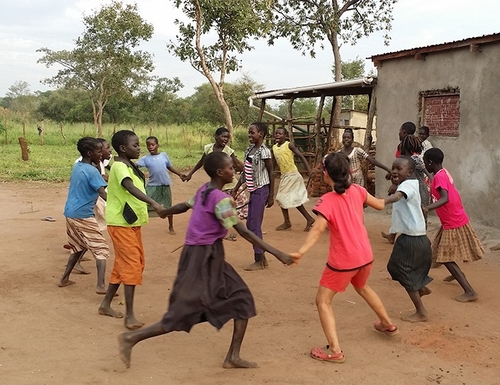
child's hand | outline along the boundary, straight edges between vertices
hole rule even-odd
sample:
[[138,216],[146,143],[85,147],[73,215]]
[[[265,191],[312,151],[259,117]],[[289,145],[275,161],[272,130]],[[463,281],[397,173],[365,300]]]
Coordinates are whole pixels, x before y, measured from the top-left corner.
[[391,180],[392,174],[391,172],[387,172],[386,176],[385,177],[386,180]]
[[397,190],[397,185],[393,183],[389,188],[388,191],[388,195],[390,195],[394,194]]
[[286,266],[292,265],[294,262],[292,257],[288,254],[284,252],[280,252],[274,255],[280,261]]
[[178,176],[180,177],[180,179],[184,182],[186,182],[190,180],[190,177],[186,176],[188,175],[182,174]]
[[429,211],[428,207],[424,206],[420,207],[422,208],[422,211],[424,215],[427,215]]
[[299,261],[303,256],[303,255],[297,252],[293,253],[290,253],[290,255],[293,260],[293,265],[297,265]]
[[269,208],[273,206],[274,204],[274,198],[270,195],[267,202],[266,208]]

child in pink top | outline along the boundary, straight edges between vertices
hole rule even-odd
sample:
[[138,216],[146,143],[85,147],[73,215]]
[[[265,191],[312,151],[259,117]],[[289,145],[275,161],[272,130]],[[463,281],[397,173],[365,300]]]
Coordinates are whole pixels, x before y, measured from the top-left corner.
[[325,157],[323,164],[325,181],[333,187],[333,191],[322,196],[313,210],[318,216],[305,242],[296,253],[292,253],[295,263],[311,248],[328,226],[330,237],[330,245],[327,263],[322,275],[316,298],[316,302],[321,322],[328,344],[324,347],[314,347],[310,353],[312,358],[324,361],[341,363],[345,361],[344,353],[340,347],[336,329],[332,301],[337,292],[343,292],[350,283],[374,311],[380,320],[374,324],[375,329],[390,336],[397,334],[398,330],[389,317],[383,304],[379,297],[366,283],[372,267],[373,255],[364,223],[363,212],[364,203],[380,211],[384,206],[384,200],[372,197],[362,186],[351,184],[350,166],[348,157],[342,153],[332,153]]
[[469,302],[478,300],[478,296],[457,264],[457,261],[469,262],[481,259],[484,254],[484,250],[470,223],[469,219],[463,207],[460,195],[453,183],[453,179],[449,173],[442,165],[444,158],[443,152],[438,148],[431,148],[424,153],[424,162],[426,169],[434,175],[431,185],[431,192],[434,202],[423,209],[427,211],[435,209],[442,225],[432,243],[433,261],[444,264],[452,275],[445,278],[446,283],[456,279],[464,290],[464,294],[454,298],[459,302]]

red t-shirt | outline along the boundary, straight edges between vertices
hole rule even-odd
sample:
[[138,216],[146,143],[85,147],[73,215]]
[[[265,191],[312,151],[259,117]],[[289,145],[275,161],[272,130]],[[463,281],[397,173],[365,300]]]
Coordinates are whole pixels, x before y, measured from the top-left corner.
[[453,182],[453,178],[446,169],[443,168],[435,174],[431,184],[431,193],[435,201],[438,200],[441,196],[438,190],[440,188],[448,191],[448,203],[436,209],[436,212],[440,220],[444,230],[458,228],[464,226],[469,223],[469,219],[462,204],[460,195]]
[[323,195],[318,201],[313,210],[316,214],[320,214],[325,217],[328,222],[328,227],[330,234],[330,242],[328,260],[328,265],[335,270],[343,271],[356,269],[366,265],[373,261],[373,255],[367,232],[364,223],[363,205],[367,197],[367,191],[362,187],[352,183],[343,195],[335,192],[330,192]]

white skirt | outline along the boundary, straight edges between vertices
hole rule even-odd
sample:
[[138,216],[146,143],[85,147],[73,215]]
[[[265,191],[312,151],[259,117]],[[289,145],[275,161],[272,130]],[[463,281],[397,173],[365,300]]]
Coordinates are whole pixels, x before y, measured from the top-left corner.
[[302,175],[297,171],[293,171],[293,172],[281,174],[281,178],[277,194],[276,199],[281,208],[285,209],[296,208],[309,201],[307,194],[307,192]]

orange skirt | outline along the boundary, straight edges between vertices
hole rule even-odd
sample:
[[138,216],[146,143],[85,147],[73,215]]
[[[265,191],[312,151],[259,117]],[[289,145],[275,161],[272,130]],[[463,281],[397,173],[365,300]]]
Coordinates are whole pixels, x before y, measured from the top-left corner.
[[143,272],[145,265],[145,257],[141,233],[141,227],[130,227],[108,226],[108,232],[113,243],[115,255],[114,263],[110,279],[111,284],[141,285]]

